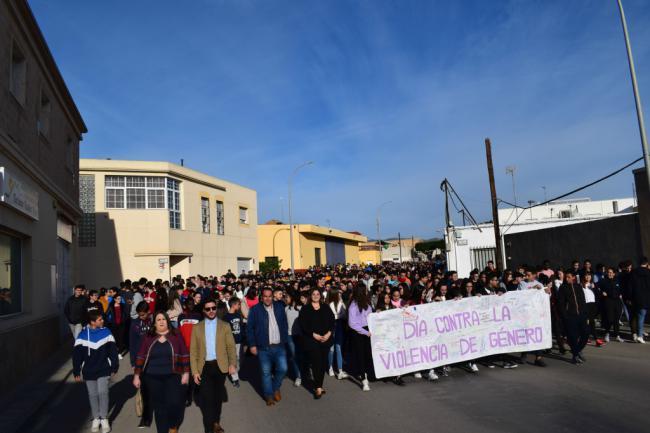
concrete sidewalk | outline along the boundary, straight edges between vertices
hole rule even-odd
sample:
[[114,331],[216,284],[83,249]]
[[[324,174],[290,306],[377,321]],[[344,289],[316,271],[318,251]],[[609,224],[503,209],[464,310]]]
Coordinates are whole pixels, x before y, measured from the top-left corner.
[[0,433],[15,433],[21,430],[22,426],[39,412],[57,392],[65,382],[72,379],[72,362],[71,358],[72,350],[72,340],[66,340],[62,347],[36,369],[24,383],[0,397]]

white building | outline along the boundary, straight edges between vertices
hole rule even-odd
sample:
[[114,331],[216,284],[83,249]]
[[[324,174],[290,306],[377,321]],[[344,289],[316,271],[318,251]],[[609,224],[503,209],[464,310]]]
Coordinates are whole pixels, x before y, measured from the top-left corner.
[[[626,198],[594,201],[586,199],[560,200],[526,210],[516,208],[506,208],[498,210],[499,216],[502,246],[503,248],[503,237],[507,234],[536,230],[558,226],[573,224],[596,219],[601,219],[635,212],[636,203],[634,198]],[[468,276],[471,271],[477,268],[481,270],[485,267],[488,260],[495,260],[496,249],[493,223],[488,223],[477,226],[452,226],[446,230],[445,239],[448,269],[457,271],[460,277]]]

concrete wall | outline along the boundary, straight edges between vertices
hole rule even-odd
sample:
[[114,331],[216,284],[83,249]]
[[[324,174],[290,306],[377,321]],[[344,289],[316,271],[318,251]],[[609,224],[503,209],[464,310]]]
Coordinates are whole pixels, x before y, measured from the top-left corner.
[[650,193],[645,168],[641,168],[633,171],[637,198],[641,243],[644,257],[650,257]]
[[590,259],[594,265],[598,263],[615,266],[622,260],[629,259],[636,263],[641,255],[639,221],[638,214],[624,215],[570,225],[505,235],[505,242],[509,268],[525,264],[533,266],[541,264],[545,260],[549,260],[552,267],[568,267],[573,259],[579,260]]

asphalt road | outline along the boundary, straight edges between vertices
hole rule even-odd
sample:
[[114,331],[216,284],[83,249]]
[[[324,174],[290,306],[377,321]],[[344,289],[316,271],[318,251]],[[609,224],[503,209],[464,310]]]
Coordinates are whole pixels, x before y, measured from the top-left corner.
[[[248,379],[238,390],[227,383],[229,401],[224,404],[222,425],[228,433],[273,432],[432,432],[574,432],[649,432],[648,420],[650,377],[650,344],[613,343],[601,348],[588,346],[584,352],[588,362],[581,366],[574,366],[558,355],[547,357],[547,368],[524,365],[512,370],[482,368],[478,374],[472,374],[460,369],[453,369],[450,375],[434,383],[408,376],[404,387],[382,382],[372,383],[370,392],[362,392],[354,382],[326,377],[325,385],[328,392],[320,401],[315,401],[307,389],[294,387],[287,378],[283,387],[283,401],[274,407],[266,407],[256,390],[259,382],[254,358],[245,360]],[[84,385],[71,382],[64,385],[61,391],[24,426],[22,432],[85,432],[90,430],[89,406]],[[155,427],[143,430],[137,429],[138,420],[135,415],[130,369],[125,359],[111,389],[111,418],[114,432],[155,432]],[[199,408],[193,405],[186,410],[181,432],[203,432]]]

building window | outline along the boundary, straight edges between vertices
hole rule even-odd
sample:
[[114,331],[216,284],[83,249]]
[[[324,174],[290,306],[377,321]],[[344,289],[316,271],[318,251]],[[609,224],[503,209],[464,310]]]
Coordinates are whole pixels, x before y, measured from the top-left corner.
[[65,161],[66,168],[70,171],[74,173],[75,172],[74,167],[74,158],[75,154],[74,149],[74,144],[72,139],[68,138],[66,142]]
[[25,104],[26,90],[26,68],[27,64],[25,56],[14,41],[12,48],[11,57],[10,88],[10,91],[19,102],[23,105]]
[[203,233],[210,233],[210,212],[209,199],[202,197],[201,200],[201,219],[202,229]]
[[21,240],[17,238],[1,233],[0,234],[0,317],[22,312],[22,276],[21,272],[22,256]]
[[177,179],[167,178],[167,193],[168,205],[170,220],[170,228],[175,229],[180,229],[181,227],[180,197],[180,183]]
[[96,247],[96,229],[95,206],[95,175],[82,175],[79,177],[80,205],[83,212],[79,225],[79,247]]
[[242,224],[248,224],[248,208],[240,206],[239,209],[239,222]]
[[127,209],[145,209],[146,207],[145,192],[145,188],[126,188],[126,199]]
[[107,188],[105,196],[106,198],[106,203],[105,205],[107,209],[122,209],[125,207],[124,204],[125,193],[124,189],[117,189]]
[[47,137],[49,136],[50,127],[51,105],[50,99],[48,97],[45,92],[41,91],[40,106],[38,114],[37,127],[38,131],[42,136]]
[[224,226],[225,228],[224,219],[224,202],[222,201],[217,201],[216,204],[217,229],[217,235],[224,235]]

